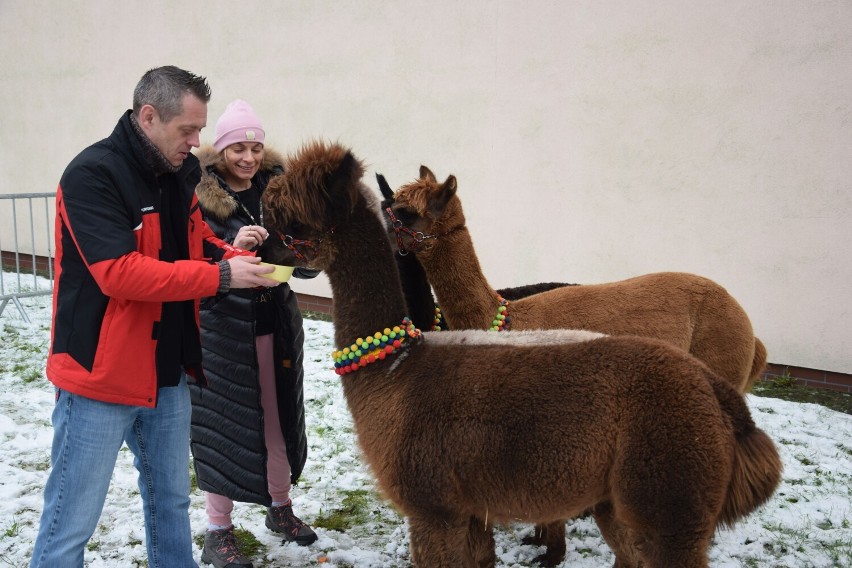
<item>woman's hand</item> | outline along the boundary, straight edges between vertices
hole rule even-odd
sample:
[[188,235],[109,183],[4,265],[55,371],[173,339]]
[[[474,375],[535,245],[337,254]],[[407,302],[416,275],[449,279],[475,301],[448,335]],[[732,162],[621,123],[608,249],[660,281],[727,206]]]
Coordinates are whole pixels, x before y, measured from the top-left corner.
[[268,231],[261,226],[253,225],[248,225],[240,228],[234,240],[233,245],[236,247],[249,250],[263,243],[268,237]]

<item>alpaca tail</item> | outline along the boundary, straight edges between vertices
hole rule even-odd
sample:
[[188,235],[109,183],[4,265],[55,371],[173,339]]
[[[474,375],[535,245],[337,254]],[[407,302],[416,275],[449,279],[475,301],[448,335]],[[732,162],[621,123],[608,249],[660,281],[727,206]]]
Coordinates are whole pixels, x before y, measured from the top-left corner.
[[756,427],[742,395],[736,392],[732,386],[723,380],[713,377],[711,381],[717,398],[723,411],[731,420],[735,442],[733,470],[727,496],[719,517],[719,523],[728,527],[733,526],[735,522],[749,514],[767,501],[772,496],[780,482],[783,465],[774,443],[764,431]]
[[755,383],[759,381],[766,368],[767,362],[767,351],[764,345],[759,339],[755,337],[754,352],[753,360],[751,369],[745,388],[744,392],[749,392]]

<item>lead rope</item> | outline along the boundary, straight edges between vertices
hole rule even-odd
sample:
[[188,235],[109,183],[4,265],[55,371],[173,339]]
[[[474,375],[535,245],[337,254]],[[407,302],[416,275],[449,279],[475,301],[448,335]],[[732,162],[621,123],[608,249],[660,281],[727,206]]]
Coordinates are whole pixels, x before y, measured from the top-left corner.
[[244,213],[250,218],[252,224],[257,225],[263,227],[263,208],[261,203],[259,213],[259,218],[260,222],[258,223],[254,216],[251,213],[242,201],[235,197],[235,200]]

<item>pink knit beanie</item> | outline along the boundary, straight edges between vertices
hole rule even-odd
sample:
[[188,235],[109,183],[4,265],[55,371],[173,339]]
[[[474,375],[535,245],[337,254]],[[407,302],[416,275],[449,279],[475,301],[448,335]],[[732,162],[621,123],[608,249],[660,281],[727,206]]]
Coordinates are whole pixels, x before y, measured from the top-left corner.
[[220,152],[228,146],[240,142],[264,142],[265,134],[260,121],[250,105],[243,100],[237,99],[227,105],[225,110],[216,123],[214,147],[216,151]]

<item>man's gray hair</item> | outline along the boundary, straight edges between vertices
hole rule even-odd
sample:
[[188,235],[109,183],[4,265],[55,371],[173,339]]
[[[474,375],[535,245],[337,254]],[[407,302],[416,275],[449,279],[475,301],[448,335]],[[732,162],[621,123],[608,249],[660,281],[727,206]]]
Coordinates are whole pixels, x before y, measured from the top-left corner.
[[185,94],[191,94],[206,104],[210,99],[212,93],[205,77],[199,76],[174,66],[164,66],[157,68],[151,69],[144,74],[134,89],[133,98],[133,114],[138,117],[141,107],[147,104],[155,107],[162,122],[168,122],[183,112],[182,100]]

